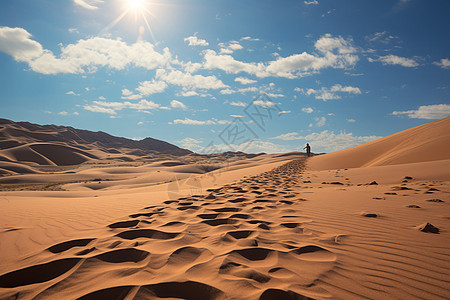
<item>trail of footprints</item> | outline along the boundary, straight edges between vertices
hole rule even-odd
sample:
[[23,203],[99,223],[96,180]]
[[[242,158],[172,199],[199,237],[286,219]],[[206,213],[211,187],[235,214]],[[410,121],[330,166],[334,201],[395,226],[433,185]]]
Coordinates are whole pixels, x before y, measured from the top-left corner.
[[[198,195],[166,201],[162,205],[149,206],[123,220],[107,225],[108,237],[104,238],[91,237],[63,242],[43,250],[54,256],[51,261],[14,271],[0,276],[0,289],[8,289],[11,298],[32,297],[37,299],[57,297],[58,292],[71,291],[86,291],[85,295],[77,295],[78,299],[157,299],[162,298],[197,299],[310,299],[311,295],[328,296],[327,292],[315,286],[315,280],[335,266],[336,254],[315,244],[314,232],[305,233],[305,225],[310,221],[298,214],[305,199],[291,187],[304,183],[301,176],[305,160],[295,160],[269,172],[215,189],[210,189],[208,195]],[[109,283],[108,274],[118,274],[124,285]],[[102,282],[105,288],[91,291],[90,282]],[[239,287],[244,287],[249,297],[238,294]]]
[[[17,298],[32,296],[37,299],[55,297],[59,291],[75,289],[74,285],[80,285],[80,276],[86,287],[78,286],[79,290],[89,290],[89,281],[105,276],[100,270],[107,263],[106,272],[122,272],[131,279],[123,282],[133,282],[132,278],[148,278],[148,285],[128,285],[108,287],[81,295],[79,299],[153,299],[161,298],[208,299],[238,298],[242,296],[225,293],[222,288],[227,289],[234,284],[247,285],[253,299],[309,299],[289,289],[288,283],[285,290],[270,287],[279,286],[279,282],[292,282],[307,287],[312,285],[316,277],[332,268],[335,254],[318,246],[302,243],[291,235],[302,233],[303,225],[289,208],[307,201],[290,188],[299,182],[298,176],[303,168],[303,161],[294,161],[272,171],[209,191],[209,195],[198,195],[166,201],[161,206],[149,206],[123,220],[107,225],[110,235],[106,238],[88,238],[72,240],[54,245],[44,250],[54,255],[54,260],[14,271],[0,276],[0,288],[10,290],[9,296]],[[302,266],[311,264],[312,260],[319,265],[317,274],[302,274]],[[220,278],[209,282],[201,282],[205,278]],[[184,274],[184,280],[178,280],[176,274]]]

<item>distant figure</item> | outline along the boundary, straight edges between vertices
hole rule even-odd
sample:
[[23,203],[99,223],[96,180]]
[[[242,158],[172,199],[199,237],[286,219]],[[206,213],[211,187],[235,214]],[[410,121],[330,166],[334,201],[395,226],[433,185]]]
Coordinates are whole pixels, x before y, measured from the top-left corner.
[[311,155],[311,148],[308,142],[305,147],[302,149],[306,149],[307,156],[310,157]]

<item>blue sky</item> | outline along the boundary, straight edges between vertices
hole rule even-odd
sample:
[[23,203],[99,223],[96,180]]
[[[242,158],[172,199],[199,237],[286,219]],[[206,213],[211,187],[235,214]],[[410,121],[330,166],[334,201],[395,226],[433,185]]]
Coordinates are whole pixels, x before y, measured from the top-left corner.
[[242,150],[249,152],[281,152],[301,150],[306,142],[311,142],[313,152],[329,152],[353,146],[415,126],[450,115],[450,38],[450,2],[445,0],[333,1],[320,0],[302,1],[229,0],[225,1],[137,0],[1,0],[0,5],[0,59],[1,117],[19,121],[70,126],[137,139],[153,137],[199,152]]

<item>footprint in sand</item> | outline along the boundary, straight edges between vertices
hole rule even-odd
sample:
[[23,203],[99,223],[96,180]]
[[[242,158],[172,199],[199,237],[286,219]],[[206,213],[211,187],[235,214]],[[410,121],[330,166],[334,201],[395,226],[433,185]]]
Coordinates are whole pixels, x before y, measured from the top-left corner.
[[259,300],[282,300],[280,299],[287,300],[309,300],[309,299],[313,300],[313,298],[310,298],[294,292],[289,290],[288,291],[277,289],[268,289],[263,292],[259,298]]
[[131,220],[129,221],[124,221],[118,222],[108,225],[108,227],[113,228],[125,228],[134,227],[138,225],[140,221],[138,220]]
[[139,213],[135,214],[129,215],[130,218],[148,217],[150,217],[156,214],[157,213]]
[[429,202],[442,203],[444,203],[444,201],[440,199],[430,199],[425,201]]
[[299,223],[294,222],[290,223],[282,223],[279,225],[289,228],[295,228],[299,226],[301,224]]
[[294,202],[287,200],[281,200],[278,202],[290,205],[294,204]]
[[239,203],[249,200],[246,198],[240,197],[235,199],[229,200],[228,201],[228,202],[235,203]]
[[291,253],[298,255],[298,258],[302,260],[313,261],[328,262],[335,261],[337,257],[336,254],[324,248],[318,246],[312,245],[307,245],[309,246],[304,246],[291,251]]
[[239,231],[230,231],[226,233],[226,234],[231,236],[236,239],[243,239],[247,238],[252,234],[255,232],[251,230],[241,230]]
[[234,214],[230,216],[230,218],[245,219],[249,219],[251,216],[247,214],[237,213],[239,214]]
[[[224,293],[220,290],[212,286],[203,283],[191,281],[187,281],[183,282],[167,282],[141,286],[123,286],[113,287],[92,292],[77,299],[80,300],[114,299],[128,299],[128,295],[134,299],[159,299],[163,298],[180,299],[199,299],[210,300],[223,299]],[[135,293],[134,297],[130,296]]]
[[238,223],[238,220],[233,219],[229,218],[225,219],[220,219],[204,220],[200,223],[208,224],[206,225],[213,226],[217,226],[227,224],[231,225],[234,224]]
[[377,218],[378,216],[378,214],[374,213],[372,213],[362,212],[361,215],[368,218]]
[[177,207],[177,209],[182,211],[190,209],[196,210],[200,209],[200,206],[196,206],[193,205],[189,206],[185,206]]
[[74,247],[83,247],[87,245],[92,241],[95,239],[93,238],[89,238],[87,239],[80,239],[63,242],[52,246],[47,249],[49,251],[53,253],[60,253],[68,250]]
[[27,285],[38,283],[46,282],[54,279],[64,274],[76,266],[81,259],[82,258],[66,258],[42,264],[40,264],[10,272],[0,276],[0,288],[12,288]]
[[230,207],[224,207],[222,208],[214,209],[212,210],[219,213],[224,212],[238,212],[242,210],[240,208]]
[[172,239],[178,236],[181,233],[169,233],[156,230],[152,229],[137,229],[135,230],[131,230],[122,232],[116,235],[117,236],[121,238],[131,240],[139,238],[161,239],[163,240],[168,239]]
[[218,213],[213,213],[209,214],[200,214],[196,216],[203,219],[213,219],[218,218],[216,217],[220,214]]
[[93,257],[95,259],[110,263],[115,263],[132,262],[137,263],[143,260],[150,254],[149,252],[133,248],[128,248],[124,249],[113,250],[108,252],[103,253]]

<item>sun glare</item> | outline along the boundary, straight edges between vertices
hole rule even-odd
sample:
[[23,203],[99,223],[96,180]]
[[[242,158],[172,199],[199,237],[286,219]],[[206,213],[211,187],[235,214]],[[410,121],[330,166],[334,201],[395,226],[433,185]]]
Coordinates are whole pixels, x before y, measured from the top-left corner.
[[139,37],[141,38],[145,31],[148,31],[154,40],[153,32],[150,26],[150,19],[155,17],[154,11],[156,6],[161,5],[161,4],[152,0],[121,0],[121,6],[122,12],[108,25],[101,32],[107,32],[117,24],[128,16],[129,17],[134,18],[134,25],[138,29]]
[[145,9],[145,0],[127,0],[127,4],[129,9],[135,11],[141,11]]

